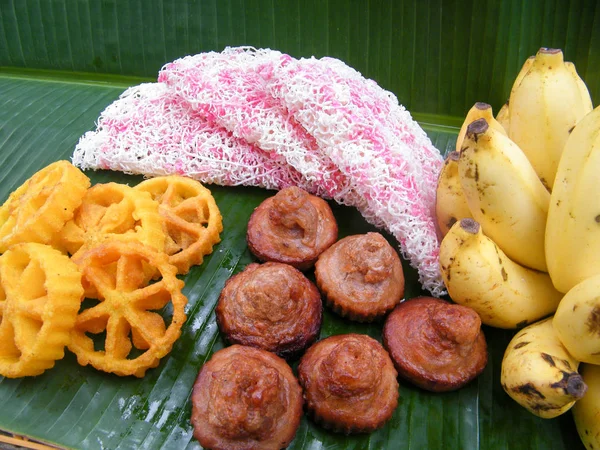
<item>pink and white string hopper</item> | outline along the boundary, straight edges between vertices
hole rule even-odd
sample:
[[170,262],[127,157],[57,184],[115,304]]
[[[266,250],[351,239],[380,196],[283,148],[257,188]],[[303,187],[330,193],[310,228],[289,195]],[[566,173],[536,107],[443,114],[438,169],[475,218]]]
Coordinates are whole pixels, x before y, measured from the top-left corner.
[[438,262],[439,243],[434,214],[436,183],[444,160],[425,133],[394,95],[335,58],[297,59],[274,50],[237,47],[181,58],[165,65],[159,73],[158,82],[130,88],[101,114],[96,131],[85,133],[74,151],[73,163],[84,169],[109,169],[151,176],[173,173],[183,174],[207,183],[256,186],[274,190],[294,184],[315,194],[358,209],[367,221],[390,232],[399,242],[402,255],[418,270],[420,285],[437,297],[445,293]]

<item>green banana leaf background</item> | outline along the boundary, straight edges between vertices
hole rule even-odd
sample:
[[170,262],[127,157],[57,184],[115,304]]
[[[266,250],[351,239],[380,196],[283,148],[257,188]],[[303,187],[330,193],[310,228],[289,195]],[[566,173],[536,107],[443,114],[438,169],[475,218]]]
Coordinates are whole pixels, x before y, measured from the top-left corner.
[[[0,0],[0,202],[37,170],[56,160],[69,159],[81,134],[94,128],[97,116],[129,86],[156,79],[160,66],[181,56],[241,45],[273,48],[297,57],[327,56],[338,57],[395,94],[414,115],[442,154],[452,149],[465,113],[477,100],[490,103],[496,112],[506,100],[513,80],[524,60],[542,46],[561,48],[588,85],[595,105],[600,99],[600,5],[595,1],[555,1],[283,0]],[[192,435],[190,393],[200,366],[225,344],[218,331],[213,310],[224,282],[254,260],[245,243],[246,224],[254,207],[274,193],[259,189],[209,186],[225,219],[222,241],[211,255],[184,277],[188,319],[172,352],[142,379],[114,376],[79,366],[71,353],[39,377],[12,380],[0,377],[0,430],[64,447],[82,449],[200,449]],[[444,394],[432,394],[401,382],[399,407],[384,428],[368,435],[345,436],[328,432],[304,418],[290,449],[578,449],[581,445],[570,412],[554,420],[539,419],[516,404],[503,391],[498,380],[503,352],[514,332],[485,328],[491,360],[481,376],[462,390]],[[321,337],[348,332],[365,333],[381,339],[381,323],[365,325],[349,322],[326,310]],[[340,237],[373,230],[354,209],[332,205],[340,226]],[[134,185],[143,178],[112,172],[88,172],[93,183],[116,181]],[[406,263],[407,299],[422,294],[415,273]]]

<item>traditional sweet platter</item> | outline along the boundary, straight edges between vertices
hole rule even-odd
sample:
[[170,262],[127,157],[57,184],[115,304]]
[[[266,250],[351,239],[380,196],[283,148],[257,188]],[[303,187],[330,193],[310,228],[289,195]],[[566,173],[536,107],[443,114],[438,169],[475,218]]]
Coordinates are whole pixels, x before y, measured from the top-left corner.
[[[449,270],[455,260],[469,265],[477,256],[449,253],[471,238],[473,248],[492,251],[503,230],[489,226],[467,194],[469,213],[438,224],[441,180],[458,147],[464,180],[496,179],[480,155],[485,142],[513,156],[501,115],[490,116],[489,105],[475,104],[462,129],[421,126],[388,92],[335,58],[297,60],[275,51],[243,47],[190,56],[166,64],[157,79],[130,86],[0,76],[5,106],[0,112],[4,140],[0,142],[0,307],[0,397],[7,406],[0,411],[0,430],[60,448],[297,448],[572,448],[582,446],[570,408],[589,390],[576,369],[586,358],[587,346],[576,359],[539,329],[541,359],[563,376],[563,384],[551,386],[554,398],[534,382],[505,374],[507,349],[520,349],[531,342],[512,341],[555,311],[561,298],[543,277],[547,267],[519,258],[519,245],[496,251],[500,281],[486,291],[485,277],[468,288],[475,301],[457,286],[497,262],[473,263],[472,271]],[[531,204],[550,195],[525,157],[512,156],[515,189],[532,186]],[[489,305],[488,290],[507,303],[517,298],[501,285],[518,276],[534,292],[545,292],[544,301],[529,306],[530,296],[522,294],[523,310]],[[274,324],[283,310],[295,314],[293,342],[272,346]],[[418,308],[419,297],[437,297],[439,301],[423,302],[424,326],[411,328],[398,305]],[[362,308],[377,295],[371,291],[389,277],[395,278],[382,307]],[[316,319],[299,332],[300,315],[317,305]],[[255,320],[248,328],[231,323],[236,313]],[[592,113],[592,105],[581,101],[576,123]],[[450,347],[461,353],[460,363],[444,363]],[[557,58],[558,49],[541,49],[535,58]],[[474,361],[475,368],[457,381],[452,376]],[[302,253],[322,239],[326,242],[316,255]],[[581,85],[572,78],[572,91],[583,97]],[[536,246],[533,233],[520,244]],[[533,60],[525,63],[523,77],[531,71]],[[305,295],[312,307],[297,307]],[[273,306],[282,296],[286,299],[280,309]],[[329,256],[338,245],[343,256]],[[415,332],[408,341],[395,337]],[[478,342],[477,354],[465,355]],[[531,401],[533,389],[543,400]]]

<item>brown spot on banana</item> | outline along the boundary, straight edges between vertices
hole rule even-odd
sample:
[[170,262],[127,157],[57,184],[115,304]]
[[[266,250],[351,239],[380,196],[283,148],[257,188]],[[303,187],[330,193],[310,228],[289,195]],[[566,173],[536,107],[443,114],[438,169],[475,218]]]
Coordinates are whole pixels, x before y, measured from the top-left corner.
[[518,349],[526,346],[530,344],[530,342],[528,341],[523,341],[525,342],[520,342],[513,347],[514,349]]
[[532,383],[525,383],[525,384],[512,387],[511,388],[512,391],[522,394],[528,397],[533,397],[541,399],[545,399],[545,396],[538,390],[535,387]]
[[587,319],[585,324],[587,328],[589,333],[595,335],[600,335],[600,306],[595,306],[592,310]]
[[447,224],[446,225],[448,228],[449,229],[457,222],[457,218],[451,216]]
[[556,365],[554,359],[551,355],[542,352],[541,355],[542,359],[548,363],[551,367],[556,367]]
[[523,328],[529,323],[528,320],[524,320],[522,321],[517,323],[516,326],[517,329]]
[[505,282],[508,280],[508,275],[504,267],[502,267],[501,270],[502,277]]
[[600,214],[596,216],[595,217],[595,221],[596,223],[600,223]]

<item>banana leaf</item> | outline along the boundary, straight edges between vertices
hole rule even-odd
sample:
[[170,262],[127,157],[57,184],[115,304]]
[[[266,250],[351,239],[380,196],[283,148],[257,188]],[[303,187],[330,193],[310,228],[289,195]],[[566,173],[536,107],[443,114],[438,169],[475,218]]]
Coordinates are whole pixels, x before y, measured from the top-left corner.
[[[452,149],[463,116],[475,101],[486,101],[497,109],[505,102],[513,79],[524,60],[541,46],[563,48],[566,58],[575,62],[595,101],[600,100],[600,6],[594,1],[421,1],[287,0],[189,0],[0,0],[0,201],[36,171],[53,161],[69,158],[80,135],[93,128],[98,115],[128,86],[155,79],[160,66],[180,56],[237,45],[274,48],[295,56],[331,56],[340,58],[397,95],[401,103],[410,109],[442,154]],[[208,258],[184,277],[188,319],[171,353],[142,379],[119,377],[80,366],[69,351],[56,366],[38,377],[14,380],[0,377],[0,430],[67,448],[86,449],[200,449],[192,435],[190,393],[197,372],[216,350],[226,346],[215,323],[214,306],[226,280],[254,260],[245,243],[246,224],[253,208],[273,193],[262,189],[209,186],[225,219],[222,241]],[[384,428],[368,435],[344,436],[326,431],[304,417],[290,449],[342,449],[403,448],[410,449],[582,449],[570,412],[551,420],[538,419],[506,396],[499,382],[502,354],[513,332],[484,327],[491,359],[483,374],[459,392],[432,394],[401,382],[399,407]],[[381,324],[356,324],[339,317],[326,309],[321,337],[348,332],[366,333],[381,340]],[[373,230],[354,209],[331,204],[340,225],[340,237]],[[87,173],[94,183],[114,181],[136,185],[142,177],[100,171]],[[403,261],[407,281],[406,298],[422,295],[415,271]]]
[[[173,449],[200,448],[192,436],[190,393],[195,378],[202,364],[216,351],[226,345],[216,327],[214,309],[219,293],[227,279],[253,261],[245,240],[246,225],[253,208],[274,192],[259,189],[210,186],[224,219],[222,241],[201,266],[195,266],[185,278],[185,293],[189,301],[183,333],[168,357],[142,379],[122,378],[80,366],[70,352],[50,370],[35,378],[15,379],[0,378],[0,429],[64,447],[81,449],[104,448],[109,449],[156,448]],[[382,429],[371,434],[348,437],[327,432],[304,418],[290,449],[322,448],[516,448],[573,449],[579,442],[570,413],[553,420],[538,419],[514,403],[502,390],[499,380],[499,369],[505,347],[513,333],[485,328],[490,354],[490,361],[483,374],[471,384],[454,393],[432,394],[402,382],[400,390],[400,403],[391,421]],[[0,75],[0,166],[0,197],[1,201],[32,174],[52,161],[69,158],[80,135],[92,127],[100,112],[123,91],[118,84],[36,79],[14,75]],[[381,340],[381,323],[357,324],[343,319],[326,309],[321,337],[349,332],[365,333]],[[355,209],[332,204],[342,236],[373,230]],[[424,125],[435,145],[443,152],[454,146],[457,128]],[[106,172],[88,172],[93,183],[114,181],[135,185],[142,177]],[[404,263],[407,282],[406,298],[423,295],[414,270]]]

